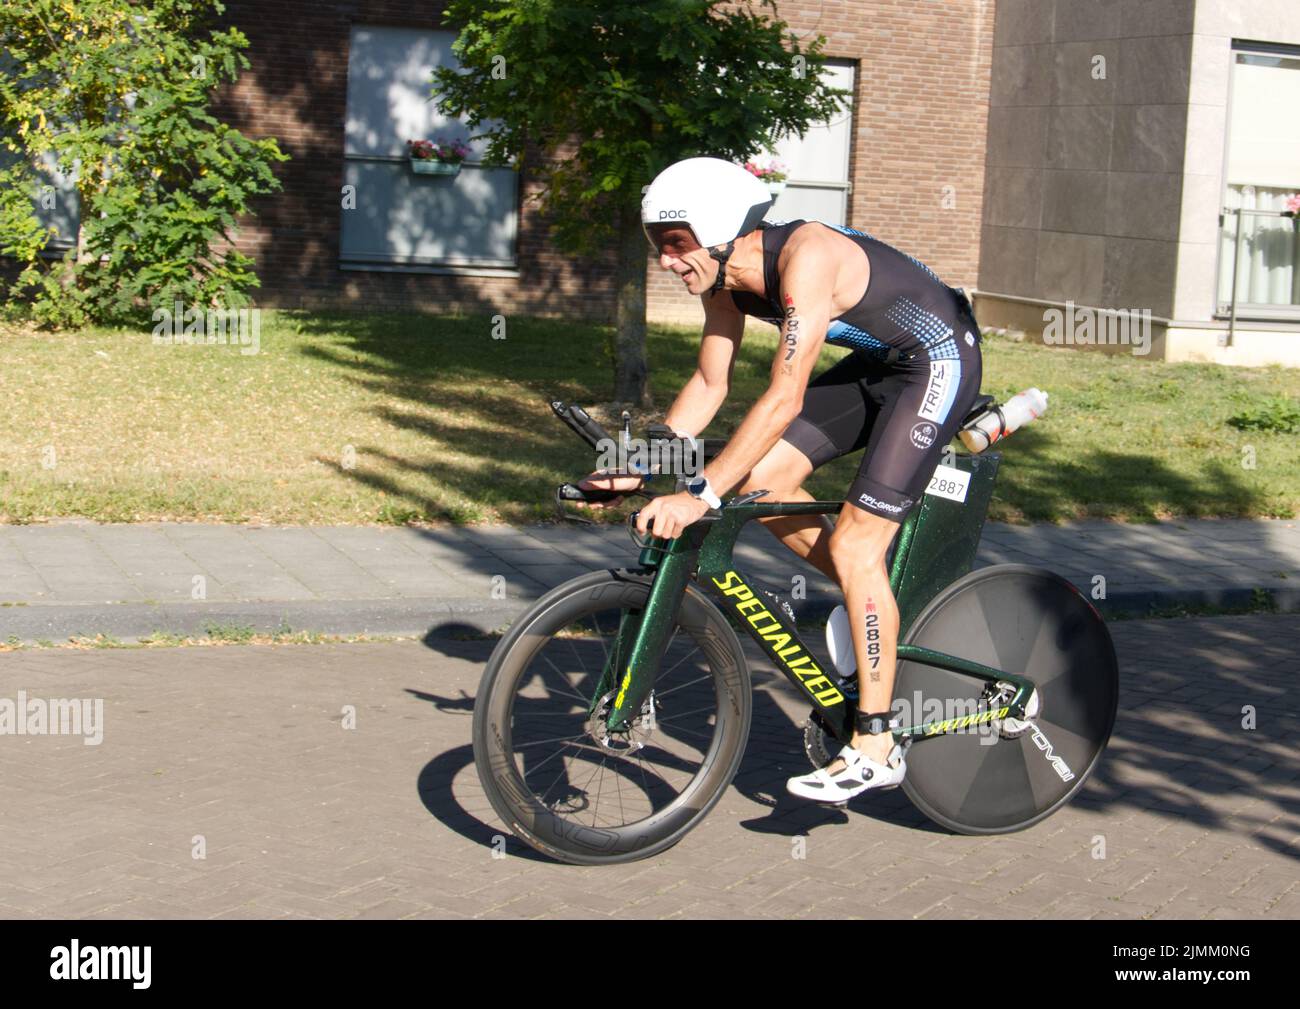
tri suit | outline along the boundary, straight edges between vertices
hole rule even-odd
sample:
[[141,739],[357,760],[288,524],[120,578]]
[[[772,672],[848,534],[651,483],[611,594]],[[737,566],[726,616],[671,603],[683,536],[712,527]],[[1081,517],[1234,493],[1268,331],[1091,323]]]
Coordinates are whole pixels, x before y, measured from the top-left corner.
[[[854,351],[811,381],[806,391],[802,411],[782,435],[816,467],[840,456],[865,448],[859,471],[845,498],[856,507],[900,523],[922,495],[945,448],[954,437],[979,392],[982,372],[979,329],[965,293],[948,286],[919,261],[858,230],[823,224],[847,236],[860,247],[870,263],[869,285],[860,300],[828,325],[826,342]],[[732,291],[733,302],[740,311],[780,326],[784,314],[777,262],[782,247],[796,229],[819,222],[796,221],[762,226],[765,296]]]

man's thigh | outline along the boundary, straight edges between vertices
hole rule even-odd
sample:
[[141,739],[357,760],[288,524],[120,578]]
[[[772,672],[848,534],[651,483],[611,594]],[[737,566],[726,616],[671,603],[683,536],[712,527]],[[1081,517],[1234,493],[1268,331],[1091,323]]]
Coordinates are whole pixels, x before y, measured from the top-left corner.
[[782,439],[800,451],[809,463],[809,472],[836,458],[864,447],[879,413],[879,402],[872,392],[872,385],[882,377],[869,361],[857,355],[850,355],[811,382],[805,391],[801,413],[786,429]]
[[954,437],[981,384],[982,366],[978,350],[967,350],[960,358],[942,362],[945,393],[936,407],[936,373],[927,370],[893,377],[886,387],[880,387],[883,396],[881,410],[871,432],[858,476],[849,489],[848,503],[882,517],[900,523],[922,495],[946,447]]
[[739,488],[744,492],[761,489],[769,490],[776,500],[799,489],[812,471],[813,465],[802,451],[783,438],[777,442],[751,471]]

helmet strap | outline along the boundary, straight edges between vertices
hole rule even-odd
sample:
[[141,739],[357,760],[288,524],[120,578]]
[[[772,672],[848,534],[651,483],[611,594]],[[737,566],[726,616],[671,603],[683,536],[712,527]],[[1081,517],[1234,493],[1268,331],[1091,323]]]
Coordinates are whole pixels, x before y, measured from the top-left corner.
[[725,281],[725,273],[728,260],[734,249],[734,240],[728,242],[725,247],[710,247],[708,251],[709,256],[718,262],[719,266],[717,277],[710,290],[711,293],[722,289]]

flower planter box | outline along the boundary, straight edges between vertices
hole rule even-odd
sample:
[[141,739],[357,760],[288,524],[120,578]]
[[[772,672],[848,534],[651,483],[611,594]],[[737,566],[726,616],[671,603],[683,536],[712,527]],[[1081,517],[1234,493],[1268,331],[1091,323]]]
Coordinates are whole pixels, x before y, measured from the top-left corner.
[[769,191],[774,198],[778,197],[786,186],[786,181],[768,182],[767,184]]
[[424,159],[410,158],[410,169],[416,174],[454,176],[458,174],[461,167],[460,163],[441,162],[435,159]]

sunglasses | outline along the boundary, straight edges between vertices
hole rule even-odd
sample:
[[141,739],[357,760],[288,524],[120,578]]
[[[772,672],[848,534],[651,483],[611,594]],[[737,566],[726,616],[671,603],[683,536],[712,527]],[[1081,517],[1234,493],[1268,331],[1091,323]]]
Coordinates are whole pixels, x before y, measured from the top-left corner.
[[657,254],[678,257],[695,250],[701,248],[693,233],[687,225],[680,223],[658,223],[645,225],[645,230],[650,244]]

